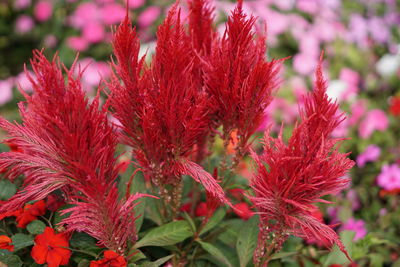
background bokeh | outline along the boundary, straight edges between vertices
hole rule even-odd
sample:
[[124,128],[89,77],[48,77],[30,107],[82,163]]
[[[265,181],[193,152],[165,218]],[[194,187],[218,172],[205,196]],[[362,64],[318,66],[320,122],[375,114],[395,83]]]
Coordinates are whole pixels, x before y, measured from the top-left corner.
[[[329,81],[328,94],[340,103],[341,110],[347,117],[333,135],[338,138],[349,137],[343,143],[344,150],[352,151],[351,158],[357,163],[350,173],[352,184],[348,189],[332,199],[335,203],[328,208],[321,208],[323,219],[330,224],[335,224],[338,231],[348,230],[357,232],[353,241],[353,258],[362,265],[381,266],[400,266],[400,0],[249,0],[244,3],[245,10],[258,18],[260,29],[267,24],[269,50],[268,58],[288,58],[281,73],[282,81],[281,88],[266,113],[263,125],[259,130],[260,134],[267,125],[273,125],[273,130],[277,131],[283,121],[288,131],[298,118],[298,103],[302,103],[302,95],[312,88],[313,74],[319,60],[321,50],[324,50],[324,72]],[[23,99],[17,88],[30,92],[30,85],[24,73],[24,63],[29,73],[29,60],[33,49],[45,48],[45,53],[51,57],[57,52],[65,66],[71,66],[78,52],[77,65],[85,69],[82,79],[85,89],[92,95],[102,79],[108,79],[110,72],[108,63],[112,49],[110,44],[112,28],[125,16],[125,0],[95,0],[91,1],[75,0],[0,0],[0,114],[8,119],[18,119],[17,102]],[[151,54],[154,48],[155,32],[172,0],[130,0],[129,9],[132,20],[140,35],[143,53]],[[224,32],[224,21],[235,3],[227,1],[214,1],[217,29]],[[244,165],[243,176],[249,176],[248,170]],[[312,250],[318,243],[306,248]]]

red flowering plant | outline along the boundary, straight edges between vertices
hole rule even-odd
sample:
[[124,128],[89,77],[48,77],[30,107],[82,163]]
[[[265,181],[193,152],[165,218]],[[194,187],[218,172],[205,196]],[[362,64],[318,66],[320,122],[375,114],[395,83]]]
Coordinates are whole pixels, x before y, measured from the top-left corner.
[[[35,76],[27,74],[33,88],[31,95],[22,91],[25,98],[19,105],[22,122],[11,123],[1,117],[0,126],[8,136],[3,142],[13,145],[13,150],[0,154],[1,185],[6,189],[1,192],[0,219],[4,226],[0,239],[0,263],[18,262],[15,266],[42,264],[49,266],[160,266],[165,263],[169,266],[209,265],[222,266],[253,266],[250,260],[254,255],[254,266],[266,266],[271,260],[286,257],[279,254],[284,242],[292,235],[309,240],[298,246],[309,246],[311,241],[330,249],[335,242],[350,259],[349,254],[332,227],[324,224],[322,218],[315,218],[316,202],[329,202],[321,197],[336,193],[346,187],[349,181],[344,176],[353,163],[338,148],[340,140],[331,138],[331,133],[344,118],[337,113],[339,107],[327,98],[321,67],[317,71],[317,78],[314,92],[306,96],[301,118],[286,145],[281,134],[278,138],[272,138],[267,130],[264,139],[264,151],[259,155],[250,148],[254,145],[254,135],[277,88],[280,60],[266,60],[265,33],[255,27],[256,18],[246,15],[240,0],[228,20],[225,33],[220,38],[215,30],[212,5],[206,0],[188,0],[188,19],[184,18],[178,3],[174,4],[157,33],[157,44],[151,63],[139,56],[140,40],[127,15],[114,32],[112,43],[115,57],[111,59],[112,78],[101,85],[96,96],[90,100],[81,86],[82,70],[74,64],[70,69],[61,64],[57,56],[50,62],[41,51],[35,51],[31,63]],[[257,169],[251,180],[245,179],[233,169],[249,152],[256,163]],[[285,254],[297,259],[317,257],[300,249]],[[227,154],[234,154],[231,164],[227,165]],[[122,156],[119,150],[132,151]],[[109,116],[114,117],[119,123],[113,123]],[[321,258],[328,251],[320,251]]]

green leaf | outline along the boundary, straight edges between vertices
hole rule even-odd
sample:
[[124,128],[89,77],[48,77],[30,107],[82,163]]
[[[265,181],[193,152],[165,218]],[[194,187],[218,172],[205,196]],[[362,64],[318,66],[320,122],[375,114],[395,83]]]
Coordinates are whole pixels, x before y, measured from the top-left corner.
[[132,251],[128,254],[135,254],[129,259],[129,263],[134,263],[140,260],[146,259],[146,257],[140,250],[136,249]]
[[280,259],[292,256],[297,254],[297,252],[282,252],[274,254],[271,258],[273,260]]
[[15,251],[26,247],[31,246],[34,244],[33,239],[34,238],[30,235],[19,233],[17,233],[11,237],[12,241],[12,243],[14,246]]
[[193,233],[196,233],[196,226],[193,220],[187,212],[185,212],[184,211],[183,216],[185,219],[189,224],[191,228]]
[[242,230],[239,232],[238,237],[236,244],[236,248],[239,258],[240,263],[240,267],[245,267],[252,257],[255,249],[257,245],[258,233],[259,232],[258,225],[259,220],[258,216],[252,216],[248,221],[243,223]]
[[13,254],[7,250],[0,250],[0,266],[2,266],[2,264],[5,264],[5,266],[20,267],[24,264],[23,263],[20,258],[16,255]]
[[[346,256],[343,252],[342,253],[336,244],[328,255],[323,265],[324,266],[328,266],[332,264],[341,264],[341,265],[345,264],[350,263]],[[353,241],[354,235],[355,237],[355,232],[349,231],[344,231],[340,233],[340,238],[350,256],[352,255]]]
[[7,200],[15,194],[17,190],[17,187],[12,183],[8,180],[7,180],[3,179],[5,180],[0,180],[0,200]]
[[147,262],[140,265],[138,266],[143,267],[158,267],[165,263],[166,262],[173,257],[173,255],[169,255],[169,256],[164,257],[157,260],[153,262]]
[[[146,189],[145,180],[141,172],[138,172],[133,179],[132,182],[130,189],[130,193],[133,194],[138,193],[142,193],[146,192]],[[146,204],[148,199],[146,198],[142,198],[136,201],[138,202],[138,203],[134,210],[136,215],[140,215],[135,221],[135,226],[138,233],[143,223],[144,215]],[[122,177],[120,183],[120,192],[122,192],[125,194],[126,190],[126,186],[135,170],[135,168],[130,165],[129,166],[127,170]]]
[[27,228],[28,232],[34,235],[35,235],[43,233],[46,226],[42,221],[38,220],[35,220],[33,221],[27,225],[26,230]]
[[233,265],[231,263],[219,249],[211,244],[206,242],[198,241],[199,240],[195,241],[198,242],[201,246],[201,247],[215,258],[220,262],[223,263],[229,267],[233,267]]
[[78,264],[77,266],[80,267],[89,267],[90,265],[90,261],[86,259],[82,259]]
[[231,220],[222,221],[220,226],[219,227],[224,231],[219,235],[218,239],[224,243],[231,246],[236,244],[238,235],[241,229],[243,221],[240,219],[229,219]]
[[212,229],[218,225],[226,215],[226,209],[224,208],[219,208],[215,213],[209,220],[202,230],[200,231],[200,235],[201,235]]
[[135,244],[134,248],[137,248],[145,246],[164,246],[173,245],[184,240],[189,237],[193,235],[193,233],[189,224],[187,221],[175,221],[152,229],[141,239]]

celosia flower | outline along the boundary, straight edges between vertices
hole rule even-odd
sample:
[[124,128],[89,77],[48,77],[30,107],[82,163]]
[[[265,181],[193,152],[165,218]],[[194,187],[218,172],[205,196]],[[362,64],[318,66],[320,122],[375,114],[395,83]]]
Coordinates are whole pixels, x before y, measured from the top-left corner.
[[353,240],[356,241],[363,238],[367,233],[367,228],[366,230],[365,222],[362,220],[357,220],[353,218],[350,218],[348,221],[341,226],[340,231],[344,231],[344,230],[356,232]]
[[356,161],[358,166],[362,168],[363,167],[364,167],[367,162],[372,162],[376,161],[379,157],[381,153],[381,149],[376,145],[372,145],[374,144],[370,145],[365,149],[365,151],[358,155]]
[[320,197],[330,194],[334,194],[347,187],[349,180],[343,176],[353,166],[353,162],[347,158],[347,154],[339,153],[337,145],[339,139],[330,138],[331,133],[343,120],[343,115],[337,115],[338,105],[329,100],[326,94],[326,83],[322,76],[321,64],[317,70],[314,92],[306,97],[304,107],[301,111],[301,121],[295,128],[287,144],[282,140],[282,131],[278,138],[271,138],[267,130],[264,139],[264,153],[259,157],[252,151],[252,156],[256,161],[258,169],[251,182],[251,186],[255,193],[251,200],[260,213],[260,228],[259,243],[253,259],[258,263],[262,254],[266,252],[266,242],[271,232],[275,237],[273,250],[278,251],[281,247],[289,234],[308,239],[313,239],[321,242],[329,247],[335,242],[346,255],[348,255],[336,232],[313,216],[314,202],[327,202]]
[[[29,76],[34,92],[32,96],[25,95],[27,107],[21,102],[20,107],[20,112],[22,116],[22,124],[12,124],[4,119],[0,118],[0,127],[8,133],[13,143],[20,147],[22,152],[8,152],[0,153],[0,169],[7,168],[6,177],[12,181],[20,175],[25,175],[24,183],[20,190],[4,204],[0,206],[0,213],[21,208],[27,201],[42,200],[56,190],[62,190],[68,203],[74,206],[61,212],[70,214],[61,223],[66,225],[69,231],[83,231],[97,239],[99,243],[113,250],[124,253],[128,240],[134,243],[137,239],[135,227],[135,220],[136,216],[133,210],[138,203],[134,202],[143,195],[132,195],[120,200],[115,182],[118,173],[115,149],[117,142],[117,137],[113,128],[108,120],[105,108],[99,108],[99,95],[89,104],[80,82],[81,73],[76,79],[73,69],[67,70],[67,82],[65,82],[61,67],[56,58],[50,63],[41,52],[35,51],[32,63],[36,79]],[[25,211],[21,216],[21,223],[26,221]],[[31,214],[29,209],[29,218],[38,213]]]
[[127,262],[125,258],[114,251],[108,250],[104,252],[104,258],[101,260],[95,261],[91,261],[90,266],[91,267],[125,267],[127,266]]
[[61,265],[67,265],[72,252],[68,249],[69,243],[67,236],[63,233],[55,234],[54,229],[46,227],[43,233],[36,236],[34,242],[35,244],[32,249],[31,255],[35,262],[39,264],[43,264],[47,263],[47,267],[57,267]]
[[196,163],[189,160],[194,153],[194,145],[200,142],[207,134],[209,121],[208,116],[210,105],[206,94],[196,88],[192,72],[194,54],[190,38],[186,33],[180,19],[180,14],[176,5],[170,10],[164,23],[159,27],[157,35],[158,39],[156,50],[151,66],[147,68],[143,67],[144,62],[138,58],[139,48],[139,40],[127,17],[117,30],[113,42],[116,59],[114,80],[108,85],[112,92],[109,98],[115,116],[122,125],[123,142],[133,147],[134,155],[142,168],[147,179],[151,179],[154,185],[162,187],[169,184],[178,189],[182,175],[186,174],[191,176],[222,202],[228,202],[222,189],[214,178]]
[[1,235],[0,238],[0,249],[8,250],[12,252],[13,250],[14,252],[14,246],[10,244],[12,243],[12,239],[9,237],[5,235]]
[[277,75],[279,68],[276,61],[267,62],[265,55],[266,53],[265,36],[260,30],[256,38],[253,28],[255,21],[254,17],[247,17],[244,13],[242,7],[242,0],[238,4],[228,20],[226,30],[222,38],[214,43],[210,55],[203,60],[205,65],[204,70],[204,78],[207,91],[215,102],[216,111],[214,115],[217,122],[216,126],[223,125],[224,139],[227,144],[233,130],[237,130],[238,143],[236,148],[238,156],[242,156],[247,148],[249,138],[255,132],[262,122],[265,110],[272,100],[272,93],[278,85],[277,80]]
[[400,189],[400,168],[397,164],[393,164],[389,165],[385,164],[382,168],[380,173],[377,178],[377,184],[384,189],[389,191],[393,190]]

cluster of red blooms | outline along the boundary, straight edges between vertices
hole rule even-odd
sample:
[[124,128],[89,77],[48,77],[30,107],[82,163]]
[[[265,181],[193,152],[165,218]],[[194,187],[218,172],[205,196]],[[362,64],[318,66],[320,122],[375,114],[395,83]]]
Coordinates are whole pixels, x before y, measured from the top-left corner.
[[[136,161],[153,186],[159,187],[161,197],[168,193],[176,212],[180,206],[182,175],[189,175],[204,186],[207,194],[206,210],[196,212],[208,218],[220,204],[226,203],[232,206],[218,180],[199,166],[215,133],[223,126],[222,137],[227,145],[235,133],[233,152],[241,158],[248,149],[249,139],[259,126],[278,83],[279,61],[266,61],[265,32],[254,32],[255,18],[244,14],[240,0],[228,20],[227,28],[223,36],[219,38],[213,26],[212,9],[207,0],[188,0],[189,11],[188,28],[182,22],[178,3],[173,6],[157,33],[157,46],[151,64],[146,64],[145,57],[139,58],[139,39],[127,16],[115,32],[113,42],[116,61],[111,63],[115,73],[107,85],[110,90],[107,103],[100,108],[100,92],[90,103],[81,87],[81,70],[76,78],[73,74],[75,65],[69,70],[60,64],[56,57],[50,62],[37,50],[31,62],[36,78],[29,77],[34,91],[31,96],[24,93],[26,101],[19,104],[22,124],[13,124],[1,118],[0,127],[10,135],[9,140],[20,149],[0,154],[0,168],[11,181],[21,175],[25,176],[23,187],[10,199],[0,206],[0,214],[10,210],[20,210],[7,216],[16,216],[21,228],[31,219],[44,213],[41,201],[55,191],[60,192],[65,202],[74,205],[62,212],[69,215],[61,223],[68,231],[56,234],[50,227],[36,237],[32,255],[37,263],[48,263],[50,267],[67,264],[71,253],[68,249],[68,234],[73,231],[83,231],[94,237],[107,249],[102,260],[92,261],[91,266],[126,266],[127,242],[134,244],[137,239],[134,208],[142,194],[129,195],[119,199],[116,181],[121,167],[117,162],[115,150],[118,140],[131,147]],[[275,249],[277,251],[288,234],[320,240],[330,246],[334,241],[344,250],[335,232],[312,216],[313,203],[322,201],[319,197],[337,192],[345,187],[348,181],[342,177],[353,163],[335,149],[336,140],[330,138],[330,134],[343,117],[336,115],[337,105],[329,101],[325,93],[325,85],[319,68],[315,92],[306,98],[301,122],[295,129],[288,145],[283,144],[282,137],[273,140],[266,132],[264,152],[262,156],[253,155],[258,165],[258,171],[251,183],[256,195],[250,198],[261,215],[261,230],[256,258],[265,252],[265,242],[271,231],[278,236]],[[254,214],[242,199],[233,209],[240,217],[247,219]],[[108,120],[108,107],[121,124],[121,132]],[[7,238],[1,238],[0,246],[12,249]],[[28,201],[39,201],[34,204],[23,207]],[[63,68],[68,76],[64,81]]]
[[[337,193],[348,186],[349,180],[343,176],[355,163],[346,157],[349,155],[338,152],[338,143],[342,140],[332,138],[331,133],[344,119],[343,114],[338,114],[338,105],[329,99],[326,93],[326,83],[322,75],[321,62],[316,73],[315,90],[304,98],[304,107],[301,111],[301,120],[295,128],[287,144],[282,140],[282,131],[278,138],[272,138],[267,130],[264,139],[264,151],[262,155],[257,155],[252,151],[252,156],[257,164],[258,170],[251,182],[251,186],[256,195],[250,198],[260,213],[260,230],[258,247],[254,256],[254,260],[258,265],[260,259],[267,253],[280,250],[282,244],[290,234],[317,241],[329,247],[335,242],[348,257],[346,250],[333,229],[314,216],[315,208],[314,203],[321,202],[326,203],[330,202],[320,198],[326,195]],[[273,234],[275,241],[272,247],[267,242]]]

